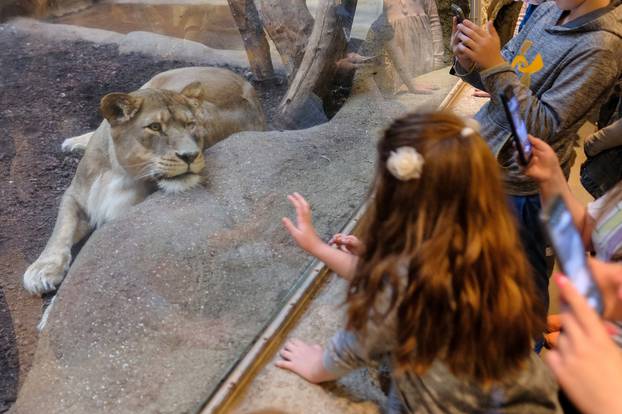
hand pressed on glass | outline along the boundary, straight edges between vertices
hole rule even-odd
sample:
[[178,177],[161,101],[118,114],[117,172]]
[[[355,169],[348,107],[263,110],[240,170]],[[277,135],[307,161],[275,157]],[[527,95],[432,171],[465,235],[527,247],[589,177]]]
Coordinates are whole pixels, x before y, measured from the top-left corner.
[[461,24],[455,24],[454,35],[452,46],[454,53],[458,58],[461,65],[464,66],[463,62],[475,64],[481,70],[485,70],[504,63],[505,61],[501,54],[500,39],[496,31],[492,22],[488,22],[484,28],[478,26],[466,18]]
[[297,339],[292,339],[286,343],[279,353],[282,359],[274,363],[277,367],[288,370],[298,375],[304,379],[312,383],[319,383],[333,380],[338,378],[324,368],[323,361],[323,348],[318,344],[311,345]]

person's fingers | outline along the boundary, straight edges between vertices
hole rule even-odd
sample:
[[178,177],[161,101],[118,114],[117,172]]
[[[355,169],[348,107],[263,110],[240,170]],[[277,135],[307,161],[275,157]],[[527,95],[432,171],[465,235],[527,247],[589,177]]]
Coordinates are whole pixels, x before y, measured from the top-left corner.
[[290,361],[291,359],[292,361],[293,354],[290,350],[283,348],[279,353],[280,356],[286,360]]
[[565,333],[562,333],[557,339],[556,350],[558,350],[560,354],[561,357],[568,355],[571,350],[572,347],[570,341],[568,337]]
[[305,219],[310,219],[311,213],[309,203],[305,200],[303,196],[296,192],[295,191],[294,196],[296,198],[297,202],[300,206],[300,211]]
[[474,41],[469,37],[464,34],[460,33],[459,32],[457,36],[461,43],[463,44],[469,48],[473,50],[477,47],[477,43]]
[[462,42],[464,42],[463,38],[465,37],[469,39],[470,39],[476,43],[480,42],[482,37],[477,31],[470,27],[465,24],[466,20],[463,23],[458,26],[458,36],[462,36],[460,38]]
[[290,352],[295,350],[297,348],[298,344],[299,341],[295,339],[290,339],[284,344],[283,349],[283,350],[290,351]]
[[304,224],[307,220],[306,221],[307,216],[303,206],[299,203],[297,203],[295,207],[298,224],[299,226],[304,225]]
[[544,355],[545,362],[549,367],[555,376],[558,380],[558,381],[562,382],[561,378],[565,378],[565,371],[563,362],[561,354],[558,350],[551,350]]
[[488,31],[491,36],[492,37],[497,39],[501,39],[500,38],[496,29],[494,26],[493,21],[489,21],[488,24]]
[[530,142],[534,147],[534,149],[538,149],[541,150],[547,147],[548,145],[547,143],[539,138],[534,136],[530,134],[528,134],[528,138]]
[[305,346],[306,344],[302,340],[295,338],[289,341],[291,347],[295,348],[296,347]]
[[582,341],[585,336],[585,333],[572,313],[563,313],[561,316],[561,321],[563,329],[563,335],[568,337],[570,345],[573,345],[580,341]]
[[329,241],[328,244],[340,244],[341,234],[342,233],[337,233],[333,235]]
[[[486,31],[476,24],[471,21],[467,19],[465,19],[461,24],[464,28],[466,30],[470,30],[470,34],[465,32],[468,36],[474,38],[470,35],[472,34],[478,36],[479,38],[484,37],[487,35]],[[462,27],[458,27],[460,31],[464,31]]]
[[561,329],[561,315],[557,314],[552,314],[554,315],[548,315],[547,320],[547,329],[549,332],[553,332],[558,331]]
[[620,328],[618,328],[618,326],[613,323],[608,321],[604,321],[604,325],[606,333],[610,336],[617,336],[620,332]]
[[457,47],[458,51],[465,57],[466,57],[472,60],[475,55],[473,51],[464,45],[464,44],[461,43],[457,45]]
[[550,333],[544,335],[546,344],[548,349],[551,349],[556,347],[560,334],[559,330],[554,332]]
[[288,232],[293,236],[297,235],[299,231],[290,219],[286,217],[284,217],[283,219],[282,217],[282,222]]
[[592,328],[600,326],[600,318],[596,313],[589,305],[583,296],[579,294],[574,287],[565,276],[558,274],[555,278],[556,284],[559,286],[560,296],[568,306],[578,323],[585,332],[590,332]]
[[309,203],[307,201],[300,193],[296,192],[294,194],[304,206],[309,207]]
[[291,194],[287,196],[288,199],[293,206],[293,207],[297,209],[298,205],[300,204],[298,199],[297,198],[294,194]]
[[275,366],[279,368],[290,370],[290,371],[293,370],[294,364],[293,362],[285,360],[279,360],[275,362]]
[[352,254],[352,253],[348,248],[346,245],[342,245],[339,247],[339,251],[340,250],[346,253]]

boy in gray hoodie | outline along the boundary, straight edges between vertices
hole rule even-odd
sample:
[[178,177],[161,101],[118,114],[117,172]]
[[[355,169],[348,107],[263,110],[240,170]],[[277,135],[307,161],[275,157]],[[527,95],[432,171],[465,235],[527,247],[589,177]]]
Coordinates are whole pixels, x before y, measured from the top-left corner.
[[474,86],[490,93],[491,99],[475,116],[482,126],[481,132],[496,156],[505,174],[505,184],[520,223],[522,240],[530,261],[544,303],[548,306],[548,272],[545,253],[546,243],[540,227],[538,216],[541,206],[536,184],[524,175],[517,161],[512,143],[510,129],[499,95],[507,86],[511,86],[520,103],[520,111],[526,121],[529,133],[546,141],[554,148],[567,178],[575,157],[574,147],[578,139],[577,130],[589,119],[594,119],[600,105],[605,101],[622,72],[622,0],[556,0],[545,2],[538,7],[521,32],[500,50],[499,39],[491,22],[482,28],[467,20],[453,27],[452,46],[455,57],[452,72]]

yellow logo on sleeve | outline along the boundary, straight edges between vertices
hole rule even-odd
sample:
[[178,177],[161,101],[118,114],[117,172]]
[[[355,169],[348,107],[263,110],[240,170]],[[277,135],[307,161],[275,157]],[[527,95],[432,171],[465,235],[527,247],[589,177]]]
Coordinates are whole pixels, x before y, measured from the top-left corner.
[[522,74],[521,79],[521,83],[528,87],[530,86],[531,78],[532,75],[540,71],[544,65],[542,57],[540,53],[537,53],[531,64],[527,59],[525,55],[534,43],[529,40],[525,40],[522,45],[519,53],[513,60],[511,64],[512,68]]

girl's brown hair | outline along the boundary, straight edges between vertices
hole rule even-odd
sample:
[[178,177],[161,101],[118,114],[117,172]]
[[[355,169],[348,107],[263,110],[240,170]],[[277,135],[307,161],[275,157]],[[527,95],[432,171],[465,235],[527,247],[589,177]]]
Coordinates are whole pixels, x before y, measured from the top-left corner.
[[[447,112],[411,114],[395,121],[378,144],[378,159],[372,200],[363,220],[361,233],[367,249],[360,260],[348,293],[348,328],[363,333],[368,322],[379,323],[391,312],[396,312],[397,346],[393,353],[395,373],[413,372],[422,375],[436,359],[444,362],[455,375],[470,378],[483,383],[499,380],[516,371],[533,350],[531,341],[543,328],[532,279],[502,185],[497,161],[477,132],[460,135],[465,125],[460,118]],[[387,160],[393,150],[405,146],[414,148],[425,158],[421,178],[407,181],[397,180],[387,169]],[[389,308],[379,305],[387,292],[391,292]]]

